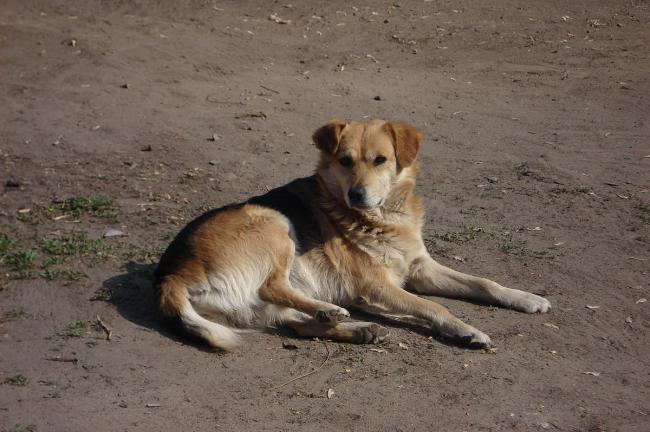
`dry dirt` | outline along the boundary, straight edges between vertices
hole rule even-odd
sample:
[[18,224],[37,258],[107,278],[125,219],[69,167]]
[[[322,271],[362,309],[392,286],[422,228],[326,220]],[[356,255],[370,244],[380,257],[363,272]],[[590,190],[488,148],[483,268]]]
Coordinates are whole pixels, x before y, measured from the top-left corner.
[[[39,1],[2,0],[0,14],[0,232],[0,431],[346,430],[359,431],[650,431],[650,303],[642,301],[650,296],[650,4],[646,1],[353,1],[311,2]],[[299,339],[288,333],[252,333],[240,351],[222,356],[187,343],[160,327],[151,306],[149,280],[158,255],[183,224],[207,208],[237,201],[312,172],[317,155],[310,141],[311,131],[334,116],[352,119],[380,117],[410,121],[425,133],[418,189],[427,204],[426,237],[432,252],[444,264],[547,296],[555,307],[550,315],[532,315],[440,298],[455,313],[491,336],[497,349],[490,353],[451,346],[408,324],[392,324],[391,341],[378,348]],[[113,333],[110,341],[96,322],[97,314]],[[283,386],[278,386],[323,364],[316,373]],[[110,227],[127,236],[101,238]]]

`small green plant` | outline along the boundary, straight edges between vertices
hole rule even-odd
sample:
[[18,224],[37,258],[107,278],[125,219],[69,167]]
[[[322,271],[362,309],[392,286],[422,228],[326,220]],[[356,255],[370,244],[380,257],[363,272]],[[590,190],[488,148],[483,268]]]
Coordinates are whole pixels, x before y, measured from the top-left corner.
[[502,199],[502,195],[499,190],[496,189],[492,187],[483,188],[479,196],[482,199]]
[[3,431],[10,432],[31,432],[34,430],[32,426],[27,427],[19,424],[15,424],[14,426],[8,429],[7,429]]
[[97,290],[94,294],[90,299],[92,301],[104,301],[108,302],[112,300],[112,290],[106,288],[102,288],[98,290]]
[[24,250],[8,255],[6,258],[6,262],[9,268],[16,274],[12,275],[16,278],[27,278],[31,277],[31,272],[29,271],[34,265],[38,255],[34,250]]
[[126,246],[130,248],[122,253],[122,258],[126,260],[132,260],[138,262],[142,262],[147,261],[153,258],[157,259],[161,256],[165,249],[163,246],[142,247],[132,246]]
[[448,250],[447,248],[439,244],[438,240],[433,236],[428,236],[423,239],[425,245],[427,249],[431,252],[442,254],[446,253]]
[[87,277],[85,273],[80,271],[68,269],[53,269],[47,268],[40,274],[44,279],[52,281],[53,280],[60,280],[73,281],[81,279]]
[[85,214],[88,214],[93,216],[112,220],[116,220],[119,216],[118,205],[113,201],[105,197],[93,195],[89,197],[74,197],[64,200],[62,207],[64,213],[70,214],[76,218],[78,218]]
[[14,376],[7,378],[3,381],[3,384],[8,384],[14,386],[23,387],[27,384],[28,380],[27,379],[24,375],[19,374]]
[[64,337],[71,338],[80,338],[86,333],[88,325],[86,321],[81,320],[77,320],[70,323],[63,331],[59,332],[59,335]]
[[510,240],[504,240],[504,241],[498,244],[498,248],[501,252],[505,253],[509,253],[513,251],[516,247],[514,243]]
[[464,243],[475,239],[479,233],[483,231],[481,228],[468,227],[464,227],[461,231],[453,231],[441,233],[433,233],[431,237],[447,242],[460,243]]
[[24,307],[20,307],[18,308],[9,310],[3,314],[0,318],[0,323],[5,322],[12,321],[17,319],[29,317],[30,315]]
[[573,195],[586,194],[591,192],[591,188],[584,186],[568,187],[570,188],[557,186],[550,191],[557,194],[571,194]]
[[5,252],[10,249],[13,243],[7,234],[0,232],[0,254],[4,253]]
[[56,255],[58,256],[49,256],[44,259],[42,265],[40,266],[44,269],[48,268],[55,265],[61,264],[64,262],[66,257],[64,256]]
[[47,237],[41,240],[41,249],[45,252],[51,255],[60,256],[83,255],[100,253],[109,249],[109,246],[101,239],[93,239],[88,237],[86,233],[76,233],[71,235],[56,237]]

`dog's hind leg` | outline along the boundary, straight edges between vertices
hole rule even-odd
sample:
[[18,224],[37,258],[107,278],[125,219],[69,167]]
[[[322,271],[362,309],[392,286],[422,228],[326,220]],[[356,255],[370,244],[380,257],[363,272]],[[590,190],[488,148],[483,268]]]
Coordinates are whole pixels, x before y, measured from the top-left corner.
[[314,318],[317,322],[324,323],[336,323],[350,316],[349,312],[345,309],[336,305],[311,298],[307,296],[295,289],[286,280],[276,280],[270,279],[259,291],[259,295],[262,300],[280,306],[292,308],[309,315]]
[[288,239],[286,243],[282,249],[276,248],[276,253],[273,260],[273,268],[268,277],[259,289],[258,294],[261,300],[279,306],[291,308],[304,313],[314,318],[317,322],[324,323],[336,323],[350,316],[349,312],[345,309],[336,305],[309,297],[292,286],[289,277],[294,257],[295,250],[295,246],[293,242]]
[[329,339],[341,342],[364,344],[370,343],[374,344],[382,342],[387,336],[389,332],[386,328],[374,323],[366,322],[350,321],[333,324],[320,323],[315,320],[307,320],[303,321],[297,320],[284,322],[283,325],[292,328],[299,336],[306,337],[316,337]]

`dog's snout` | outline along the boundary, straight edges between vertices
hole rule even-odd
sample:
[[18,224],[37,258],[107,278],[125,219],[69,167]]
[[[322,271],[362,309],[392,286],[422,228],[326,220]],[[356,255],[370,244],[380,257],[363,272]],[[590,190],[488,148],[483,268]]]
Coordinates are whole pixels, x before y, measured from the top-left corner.
[[362,187],[352,187],[354,188],[350,188],[348,192],[348,196],[349,200],[352,205],[356,205],[363,204],[365,201],[366,196],[366,192],[364,188]]

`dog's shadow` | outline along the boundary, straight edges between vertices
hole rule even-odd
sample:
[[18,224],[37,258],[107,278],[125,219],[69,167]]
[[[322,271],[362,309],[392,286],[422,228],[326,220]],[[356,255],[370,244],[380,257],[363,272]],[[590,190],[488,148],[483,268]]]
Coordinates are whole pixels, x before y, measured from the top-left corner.
[[151,263],[147,264],[130,261],[120,267],[122,273],[103,281],[103,289],[109,302],[113,304],[120,315],[143,330],[158,333],[175,341],[194,346],[199,349],[210,352],[214,351],[203,344],[184,337],[161,318],[155,305],[152,287],[155,269],[157,264]]

